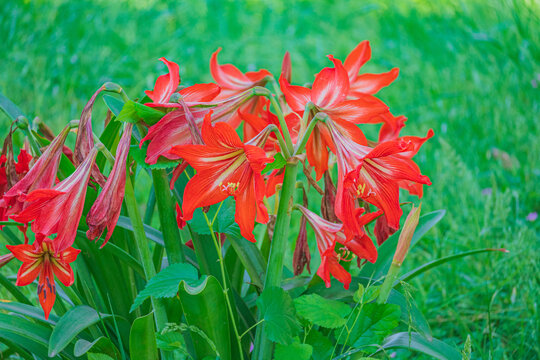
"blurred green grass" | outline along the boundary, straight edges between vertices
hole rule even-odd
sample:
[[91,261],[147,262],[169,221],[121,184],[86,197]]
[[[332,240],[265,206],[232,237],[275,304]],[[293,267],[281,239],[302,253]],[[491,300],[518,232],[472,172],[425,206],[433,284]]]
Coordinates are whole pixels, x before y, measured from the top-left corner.
[[[399,80],[379,94],[395,114],[405,114],[409,119],[404,134],[424,135],[430,127],[437,133],[416,158],[421,168],[433,181],[423,200],[423,210],[448,209],[446,217],[411,254],[404,266],[412,268],[426,261],[465,250],[484,247],[506,247],[510,254],[479,255],[429,272],[413,282],[415,298],[430,320],[435,336],[462,345],[466,335],[471,334],[475,359],[532,359],[540,357],[539,339],[539,221],[526,221],[527,214],[540,211],[539,164],[540,5],[533,1],[443,1],[435,3],[423,1],[278,1],[274,0],[241,2],[212,0],[187,2],[58,0],[54,1],[0,1],[0,91],[14,101],[30,117],[38,116],[57,131],[70,119],[78,118],[86,101],[102,82],[113,81],[122,85],[132,97],[140,96],[165,69],[157,60],[161,55],[180,63],[183,84],[211,81],[208,64],[211,53],[222,45],[221,62],[232,62],[246,71],[264,67],[278,74],[283,53],[291,51],[294,83],[310,82],[314,73],[329,63],[324,55],[331,54],[343,59],[360,40],[370,39],[374,56],[363,71],[381,72],[397,65],[401,70]],[[0,114],[0,135],[6,134],[10,121]]]

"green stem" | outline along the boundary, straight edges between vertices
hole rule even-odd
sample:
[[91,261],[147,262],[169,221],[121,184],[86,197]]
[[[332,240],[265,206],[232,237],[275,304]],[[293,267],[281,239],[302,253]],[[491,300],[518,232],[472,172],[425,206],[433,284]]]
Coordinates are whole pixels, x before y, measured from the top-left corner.
[[[298,163],[288,163],[285,168],[285,172],[276,220],[271,245],[268,265],[266,275],[264,288],[275,287],[281,287],[283,267],[283,255],[286,251],[293,202],[293,198],[298,168]],[[271,359],[273,348],[273,344],[266,336],[264,332],[264,327],[258,327],[256,335],[254,355],[253,359],[265,360]],[[262,316],[259,312],[259,322]]]
[[222,278],[223,290],[225,297],[232,324],[233,330],[236,338],[240,356],[241,360],[245,359],[244,358],[243,351],[241,341],[241,337],[239,334],[238,329],[235,318],[235,314],[232,307],[225,272],[224,260],[221,249],[221,241],[217,240],[213,227],[213,222],[210,222],[205,212],[203,212],[206,221],[208,226],[219,258],[220,270]]
[[250,327],[243,333],[240,335],[240,339],[241,338],[247,334],[254,328],[258,326],[260,324],[266,320],[263,319],[261,320],[260,320],[256,323]]
[[380,293],[376,303],[382,304],[386,303],[387,300],[394,285],[394,283],[398,276],[400,271],[400,265],[396,263],[392,262],[391,266],[383,283],[380,288]]
[[271,94],[267,96],[270,100],[273,107],[277,115],[280,125],[281,129],[283,133],[285,142],[286,142],[287,148],[291,154],[294,148],[288,127],[287,126],[282,109],[278,103],[274,94]]
[[165,248],[169,264],[185,262],[185,256],[182,247],[182,243],[174,212],[174,203],[169,188],[169,181],[165,170],[161,169],[154,169],[152,172],[152,176],[156,199],[157,207],[165,245]]
[[[151,279],[156,274],[144,228],[139,212],[130,176],[126,176],[125,195],[124,199],[128,214],[133,226],[133,232],[135,241],[143,268],[146,279],[147,280]],[[167,316],[164,304],[160,299],[152,298],[152,304],[155,314],[156,326],[159,332],[164,328],[167,322]]]
[[[322,113],[318,113],[311,121],[308,126],[306,130],[303,134],[301,140],[297,142],[297,145],[294,151],[293,155],[297,155],[303,152],[307,143],[308,140],[312,132],[318,121],[324,121],[324,120],[327,116],[326,114]],[[306,106],[306,112],[304,113],[304,117],[306,113],[307,112],[312,110],[308,110],[308,106]]]

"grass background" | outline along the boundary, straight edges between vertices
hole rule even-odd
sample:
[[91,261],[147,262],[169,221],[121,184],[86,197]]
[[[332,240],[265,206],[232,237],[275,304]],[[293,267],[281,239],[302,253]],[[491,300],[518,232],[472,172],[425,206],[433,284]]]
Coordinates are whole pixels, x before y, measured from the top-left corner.
[[[409,119],[404,134],[423,135],[431,127],[436,133],[417,157],[417,162],[433,183],[423,199],[423,210],[447,209],[446,217],[410,255],[404,266],[410,269],[432,259],[475,248],[506,247],[511,253],[470,257],[426,273],[413,282],[415,298],[429,320],[436,337],[460,344],[471,334],[474,359],[539,359],[539,220],[526,220],[529,213],[540,212],[539,167],[540,4],[530,1],[412,1],[252,1],[191,1],[160,2],[147,0],[87,1],[0,1],[0,91],[13,100],[30,117],[38,116],[58,132],[68,120],[78,118],[86,101],[103,81],[113,81],[122,85],[133,98],[140,95],[164,69],[158,58],[164,56],[179,63],[184,84],[211,80],[207,63],[212,52],[222,45],[221,62],[232,62],[245,71],[265,67],[277,74],[285,50],[291,51],[294,83],[310,82],[314,73],[329,63],[325,56],[330,53],[343,59],[360,40],[370,39],[374,56],[363,71],[381,72],[396,66],[402,70],[397,81],[379,94],[395,114],[406,114]],[[0,114],[0,136],[6,133],[10,121]]]

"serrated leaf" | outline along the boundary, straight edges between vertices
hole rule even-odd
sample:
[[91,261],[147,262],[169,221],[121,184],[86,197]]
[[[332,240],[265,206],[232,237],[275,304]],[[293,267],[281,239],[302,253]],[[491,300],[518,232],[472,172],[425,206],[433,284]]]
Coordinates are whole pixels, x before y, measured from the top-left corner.
[[301,344],[298,339],[294,339],[296,340],[292,344],[288,345],[277,344],[275,348],[274,360],[292,360],[290,359],[299,360],[309,360],[313,352],[313,347],[308,344]]
[[103,99],[105,103],[109,109],[115,116],[119,115],[125,103],[119,99],[109,95],[105,95],[104,94]]
[[359,289],[354,293],[353,298],[355,302],[364,303],[368,303],[374,300],[379,296],[380,290],[380,286],[378,286],[372,285],[367,288],[366,288],[361,284],[359,284]]
[[152,125],[158,122],[165,114],[165,113],[150,107],[129,100],[125,103],[120,112],[117,116],[116,120],[122,122],[127,122],[136,123],[142,120],[148,125]]
[[296,319],[296,315],[293,301],[289,295],[282,288],[276,287],[268,287],[262,292],[256,303],[261,313],[262,318],[265,320],[263,325],[268,338],[275,342],[286,345],[291,344],[293,337],[298,334],[300,327]]
[[181,160],[169,160],[163,157],[160,157],[155,164],[147,164],[146,159],[148,144],[144,144],[141,148],[137,145],[130,145],[130,154],[137,163],[137,164],[146,169],[165,169],[169,168],[176,167]]
[[286,160],[281,153],[278,152],[274,157],[274,161],[266,165],[262,172],[262,173],[266,173],[277,169],[280,169],[286,166],[287,162]]
[[[346,344],[353,347],[360,347],[375,344],[380,344],[392,331],[398,325],[400,317],[400,309],[399,305],[389,304],[368,303],[355,309],[347,324],[347,328],[351,329],[349,337]],[[341,337],[338,343],[345,343],[345,337]]]
[[316,325],[328,328],[337,328],[343,326],[346,321],[345,317],[351,312],[351,308],[347,304],[334,300],[329,300],[322,297],[317,294],[311,294],[298,297],[293,301],[298,314],[307,320]]
[[164,269],[148,281],[145,288],[139,293],[135,299],[133,304],[130,309],[130,312],[132,312],[141,305],[144,300],[151,296],[157,298],[168,298],[173,297],[177,294],[180,283],[184,281],[191,285],[196,284],[199,278],[197,271],[192,265],[183,263],[175,263]]

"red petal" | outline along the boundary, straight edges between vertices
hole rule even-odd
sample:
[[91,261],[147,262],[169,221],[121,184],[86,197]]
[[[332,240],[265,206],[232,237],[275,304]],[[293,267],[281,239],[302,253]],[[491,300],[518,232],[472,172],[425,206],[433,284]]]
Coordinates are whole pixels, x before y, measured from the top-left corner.
[[54,273],[58,279],[62,284],[66,286],[70,286],[73,284],[74,280],[74,276],[73,271],[70,265],[59,261],[54,260],[51,264],[52,269]]
[[356,48],[348,55],[344,63],[344,66],[348,73],[349,78],[351,82],[356,78],[360,69],[371,57],[371,50],[370,46],[369,41],[365,40],[358,44]]
[[6,245],[9,251],[19,260],[23,262],[33,262],[41,256],[40,254],[36,252],[34,245],[26,244],[22,244],[20,245]]
[[279,80],[281,90],[286,98],[287,103],[292,110],[298,112],[303,112],[307,103],[311,100],[311,90],[307,88],[300,86],[290,85],[286,79],[282,75]]
[[219,184],[215,182],[218,179],[219,173],[213,172],[201,172],[192,177],[185,187],[182,209],[184,215],[183,218],[186,222],[191,219],[196,208],[213,205],[222,201],[228,197],[228,194],[220,189]]
[[290,53],[287,51],[284,56],[282,63],[281,72],[281,76],[283,76],[287,81],[289,84],[292,80],[292,66],[290,57]]
[[389,112],[388,107],[380,100],[372,96],[366,95],[354,100],[349,100],[343,101],[335,106],[330,110],[326,111],[330,117],[347,121],[358,124],[363,123],[369,123],[382,122],[382,119],[377,117],[388,112]]
[[254,184],[249,184],[246,188],[235,196],[236,202],[236,209],[235,220],[239,226],[243,237],[252,242],[256,241],[253,235],[254,224],[257,214],[257,200],[256,198]]
[[[328,151],[327,147],[329,144],[322,133],[326,129],[323,129],[318,123],[314,129],[306,144],[306,152],[307,158],[309,163],[313,166],[316,173],[316,181],[320,180],[324,172],[328,170]],[[330,141],[330,145],[332,144]]]
[[170,73],[163,75],[159,76],[155,84],[153,91],[147,90],[146,89],[145,94],[149,97],[156,103],[166,103],[169,101],[170,97],[177,89],[180,82],[179,70],[179,66],[177,64],[162,57],[163,58],[158,59],[165,63]]
[[208,102],[212,100],[219,94],[221,90],[219,86],[213,83],[206,83],[201,84],[196,84],[192,86],[183,89],[179,92],[183,98],[186,103],[195,102]]
[[355,97],[356,96],[360,96],[363,94],[375,94],[381,89],[389,85],[398,77],[399,73],[399,68],[394,68],[388,72],[379,74],[363,74],[358,76],[351,82],[349,96]]
[[332,108],[336,105],[345,100],[349,91],[349,81],[347,73],[340,60],[336,59],[331,55],[328,55],[329,59],[334,63],[334,68],[324,68],[316,77],[312,87],[311,95],[311,99],[316,106],[323,108]]
[[38,293],[39,301],[44,311],[45,317],[47,320],[54,304],[56,296],[56,288],[53,275],[49,266],[48,267],[44,267],[40,277],[38,288]]
[[239,136],[235,131],[233,127],[226,123],[219,122],[212,126],[211,119],[211,111],[207,114],[206,114],[202,128],[202,136],[204,141],[207,146],[212,147],[220,147],[230,149],[236,149],[244,147]]
[[257,72],[252,72],[244,74],[237,68],[233,64],[218,65],[217,56],[221,49],[220,47],[212,55],[210,62],[210,68],[212,76],[216,82],[220,87],[228,89],[241,90],[247,89],[254,86],[257,83],[263,80],[266,76],[270,74],[267,70],[260,70]]

